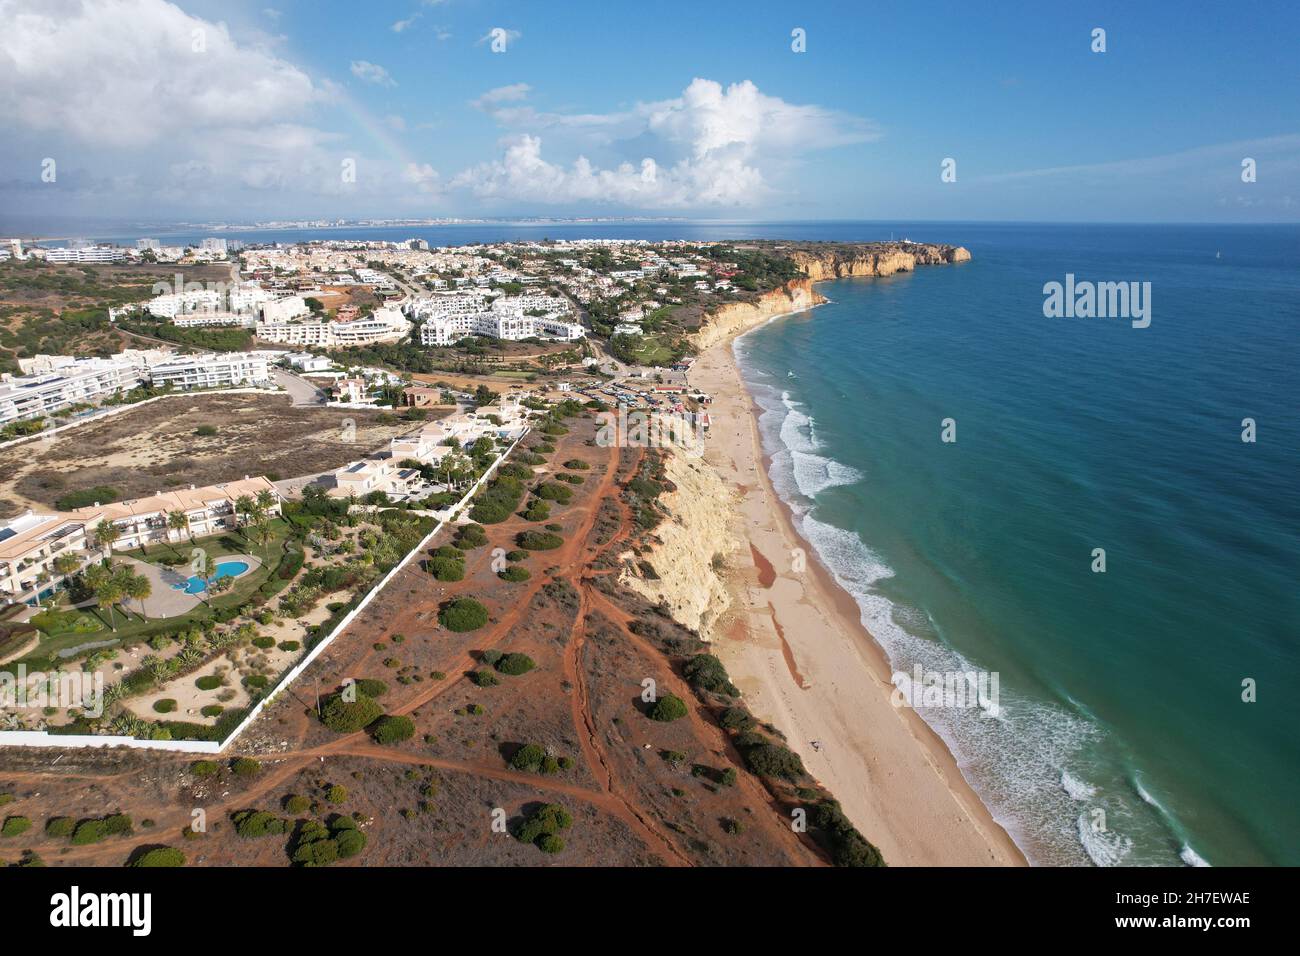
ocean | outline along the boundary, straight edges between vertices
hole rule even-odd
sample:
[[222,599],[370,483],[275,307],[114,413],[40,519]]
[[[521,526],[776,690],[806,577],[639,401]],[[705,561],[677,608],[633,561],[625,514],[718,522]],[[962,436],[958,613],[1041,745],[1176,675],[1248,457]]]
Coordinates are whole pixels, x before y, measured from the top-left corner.
[[[974,260],[881,279],[845,279],[816,285],[831,303],[765,325],[736,341],[736,354],[762,412],[760,424],[775,483],[822,562],[857,600],[865,624],[901,672],[997,672],[999,704],[995,718],[976,707],[926,707],[920,712],[948,743],[968,780],[1033,863],[1119,865],[1300,865],[1300,704],[1291,689],[1300,673],[1300,467],[1300,227],[994,225],[929,223],[894,226],[898,237],[966,245]],[[1074,280],[1150,282],[1150,325],[1139,329],[1128,318],[1045,318],[1043,284]],[[1243,441],[1243,419],[1254,419],[1255,442]]]

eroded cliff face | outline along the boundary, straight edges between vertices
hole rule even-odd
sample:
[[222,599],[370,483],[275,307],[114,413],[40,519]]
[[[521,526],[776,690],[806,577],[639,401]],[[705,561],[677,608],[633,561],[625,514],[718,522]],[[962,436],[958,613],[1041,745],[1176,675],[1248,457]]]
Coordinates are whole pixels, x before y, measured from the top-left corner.
[[813,279],[792,279],[782,287],[765,293],[754,303],[729,303],[708,314],[699,330],[691,338],[698,349],[702,350],[716,343],[740,334],[776,316],[808,309],[827,300],[812,289]]
[[665,602],[676,621],[698,632],[702,640],[711,640],[713,626],[731,600],[715,566],[715,557],[723,558],[735,547],[729,524],[732,516],[732,494],[710,466],[674,447],[665,457],[665,473],[676,488],[658,498],[672,515],[655,528],[653,534],[658,540],[648,553],[637,555],[630,551],[620,556],[624,564],[619,582],[654,603]]
[[858,276],[869,277],[889,276],[899,272],[913,271],[916,265],[948,264],[970,260],[970,252],[963,247],[933,244],[874,243],[866,245],[832,245],[822,249],[791,251],[789,256],[809,278],[815,281]]

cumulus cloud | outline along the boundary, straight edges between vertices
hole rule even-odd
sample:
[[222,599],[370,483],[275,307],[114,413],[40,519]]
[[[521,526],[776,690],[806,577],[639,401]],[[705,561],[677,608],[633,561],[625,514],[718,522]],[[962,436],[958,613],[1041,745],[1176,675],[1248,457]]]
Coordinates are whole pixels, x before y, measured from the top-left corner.
[[214,129],[274,122],[297,114],[319,99],[322,92],[302,70],[260,48],[237,45],[224,25],[203,21],[162,0],[0,0],[0,63],[5,64],[5,81],[0,84],[0,118],[6,127],[58,132],[90,145],[111,146],[145,145],[175,135],[179,130]]
[[350,67],[351,73],[363,81],[379,85],[392,86],[397,85],[384,67],[363,60],[351,62]]
[[410,17],[397,21],[392,24],[390,29],[396,33],[401,33],[413,25],[422,15],[420,12],[415,12]]
[[501,158],[472,167],[452,178],[451,187],[467,189],[478,197],[554,203],[603,202],[647,208],[754,205],[770,197],[775,190],[764,168],[781,165],[810,150],[873,140],[881,134],[871,122],[816,106],[792,104],[762,93],[750,80],[724,87],[718,82],[697,78],[676,98],[637,105],[633,110],[604,114],[569,114],[541,112],[520,103],[530,91],[523,83],[491,91],[474,102],[505,126],[552,130],[563,138],[577,135],[590,145],[610,147],[622,142],[655,147],[661,154],[602,168],[581,154],[568,166],[551,161],[542,155],[542,139],[532,131],[508,137]]

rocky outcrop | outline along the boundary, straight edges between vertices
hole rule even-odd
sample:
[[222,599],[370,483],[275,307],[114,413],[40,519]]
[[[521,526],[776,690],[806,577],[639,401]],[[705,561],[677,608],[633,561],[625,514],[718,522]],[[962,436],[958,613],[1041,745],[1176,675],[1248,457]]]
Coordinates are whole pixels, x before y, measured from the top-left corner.
[[966,261],[971,258],[968,250],[958,246],[912,243],[872,243],[859,245],[830,244],[821,247],[792,250],[787,254],[809,278],[815,281],[852,277],[881,277],[914,270],[916,265],[945,264]]
[[698,632],[703,640],[712,640],[712,627],[731,599],[719,576],[718,562],[735,546],[730,527],[733,512],[731,494],[712,468],[675,447],[665,454],[665,473],[675,487],[658,498],[671,516],[656,527],[652,535],[658,539],[649,552],[621,554],[624,567],[619,582],[655,604],[666,603],[674,620]]
[[779,315],[806,310],[827,300],[812,289],[813,279],[791,279],[783,286],[763,294],[754,302],[727,303],[705,316],[702,326],[691,338],[699,351],[742,333]]

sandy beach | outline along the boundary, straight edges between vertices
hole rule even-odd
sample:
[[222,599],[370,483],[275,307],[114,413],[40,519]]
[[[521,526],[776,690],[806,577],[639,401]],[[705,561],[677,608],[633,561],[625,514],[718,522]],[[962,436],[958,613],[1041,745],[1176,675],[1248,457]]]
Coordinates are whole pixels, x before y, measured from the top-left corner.
[[811,546],[796,533],[789,510],[772,489],[758,430],[756,407],[735,366],[731,335],[702,351],[690,374],[691,384],[714,396],[711,428],[704,458],[736,494],[734,533],[741,544],[726,560],[733,605],[715,630],[717,650],[754,713],[783,731],[810,771],[833,792],[859,830],[880,849],[889,866],[1026,865],[1022,854],[965,781],[945,744],[914,711],[891,704],[890,668],[883,651],[860,622],[858,605],[821,564]]

